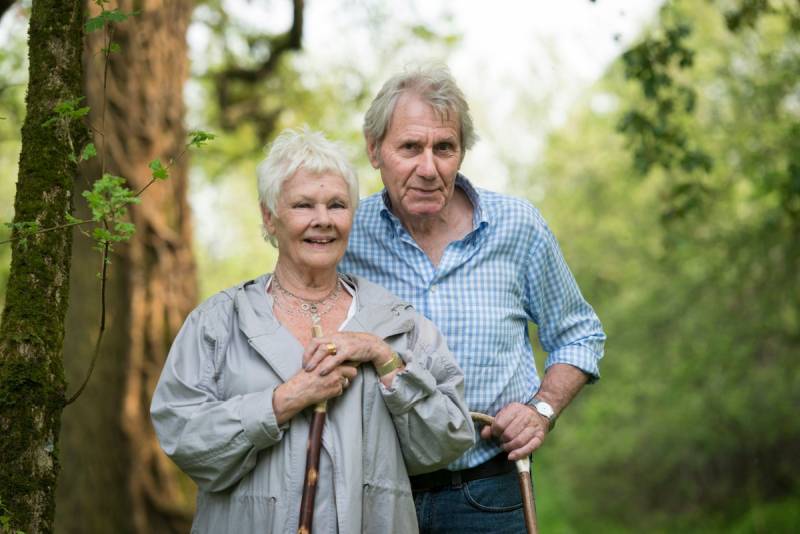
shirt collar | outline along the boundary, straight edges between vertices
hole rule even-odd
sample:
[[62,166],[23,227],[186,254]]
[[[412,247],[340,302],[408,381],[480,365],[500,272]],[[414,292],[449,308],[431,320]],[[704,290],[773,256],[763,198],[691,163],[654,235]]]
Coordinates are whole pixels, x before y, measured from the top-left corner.
[[[458,173],[456,177],[455,185],[464,191],[473,206],[473,232],[489,224],[489,220],[482,202],[480,193],[463,174]],[[381,195],[382,201],[380,209],[381,216],[391,223],[393,228],[397,231],[402,228],[402,224],[398,217],[391,212],[391,201],[388,194],[388,191],[384,188]]]

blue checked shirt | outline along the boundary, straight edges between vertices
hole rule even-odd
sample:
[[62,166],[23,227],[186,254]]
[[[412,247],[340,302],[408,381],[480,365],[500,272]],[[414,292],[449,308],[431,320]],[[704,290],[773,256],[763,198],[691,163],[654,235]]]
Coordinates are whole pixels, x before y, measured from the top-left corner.
[[[599,377],[598,361],[602,358],[605,337],[599,319],[582,296],[553,236],[539,212],[527,201],[475,188],[460,174],[455,184],[463,189],[473,204],[473,230],[461,240],[447,246],[438,266],[434,266],[427,256],[387,207],[389,200],[385,193],[378,193],[363,200],[357,210],[348,249],[339,267],[340,271],[361,275],[383,286],[407,301],[439,327],[465,374],[465,397],[470,410],[492,415],[511,402],[529,403],[540,385],[528,333],[528,320],[538,324],[541,345],[548,354],[545,368],[557,363],[571,364],[589,374],[592,381]],[[494,442],[480,440],[448,468],[454,470],[477,466],[502,451]]]

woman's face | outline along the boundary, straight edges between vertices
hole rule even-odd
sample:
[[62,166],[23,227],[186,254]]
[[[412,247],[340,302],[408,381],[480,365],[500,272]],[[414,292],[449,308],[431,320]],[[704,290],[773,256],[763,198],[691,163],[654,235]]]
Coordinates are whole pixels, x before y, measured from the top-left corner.
[[268,230],[277,240],[279,248],[279,261],[286,268],[295,269],[298,274],[334,270],[344,254],[352,224],[354,212],[345,180],[339,175],[330,173],[316,174],[301,168],[283,183],[274,214],[262,208],[263,220]]

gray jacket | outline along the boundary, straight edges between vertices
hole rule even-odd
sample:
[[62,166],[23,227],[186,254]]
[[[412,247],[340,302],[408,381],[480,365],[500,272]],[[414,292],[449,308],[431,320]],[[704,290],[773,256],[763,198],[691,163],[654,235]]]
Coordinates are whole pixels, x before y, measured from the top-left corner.
[[[300,370],[303,347],[272,315],[272,299],[265,290],[268,274],[212,296],[190,314],[174,342],[152,400],[151,417],[162,448],[200,487],[192,532],[205,533],[296,532],[304,474],[310,416],[304,411],[279,428],[272,407],[272,391]],[[370,332],[384,339],[404,360],[407,368],[395,377],[391,390],[382,386],[371,365],[360,366],[358,375],[343,395],[330,401],[324,434],[314,532],[418,532],[408,476],[443,468],[474,443],[475,434],[463,396],[463,376],[435,326],[386,290],[361,278],[347,277],[356,288],[356,312],[342,330]]]

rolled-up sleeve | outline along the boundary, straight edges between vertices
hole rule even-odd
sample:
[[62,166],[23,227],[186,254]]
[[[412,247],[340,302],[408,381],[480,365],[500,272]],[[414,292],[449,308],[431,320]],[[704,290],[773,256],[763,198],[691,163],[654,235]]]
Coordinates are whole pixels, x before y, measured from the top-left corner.
[[392,416],[408,471],[410,475],[432,471],[446,466],[474,444],[475,433],[464,398],[464,383],[463,374],[446,345],[445,340],[433,323],[418,314],[415,321],[414,344],[406,350],[398,351],[405,363],[405,369],[396,375],[390,389],[380,385],[383,398]]
[[154,393],[151,405],[151,417],[158,438],[164,452],[205,491],[218,491],[229,487],[237,482],[255,466],[258,452],[279,442],[284,434],[277,424],[272,404],[273,388],[225,399],[219,397],[214,377],[222,359],[229,320],[217,309],[197,309],[189,316],[175,339]]
[[589,375],[589,381],[593,382],[600,378],[599,362],[603,355],[606,336],[599,319],[593,309],[583,297],[576,282],[563,257],[555,237],[545,223],[540,219],[542,237],[532,251],[527,274],[528,300],[528,312],[538,327],[540,344],[549,353],[544,368],[560,363],[572,365]]

